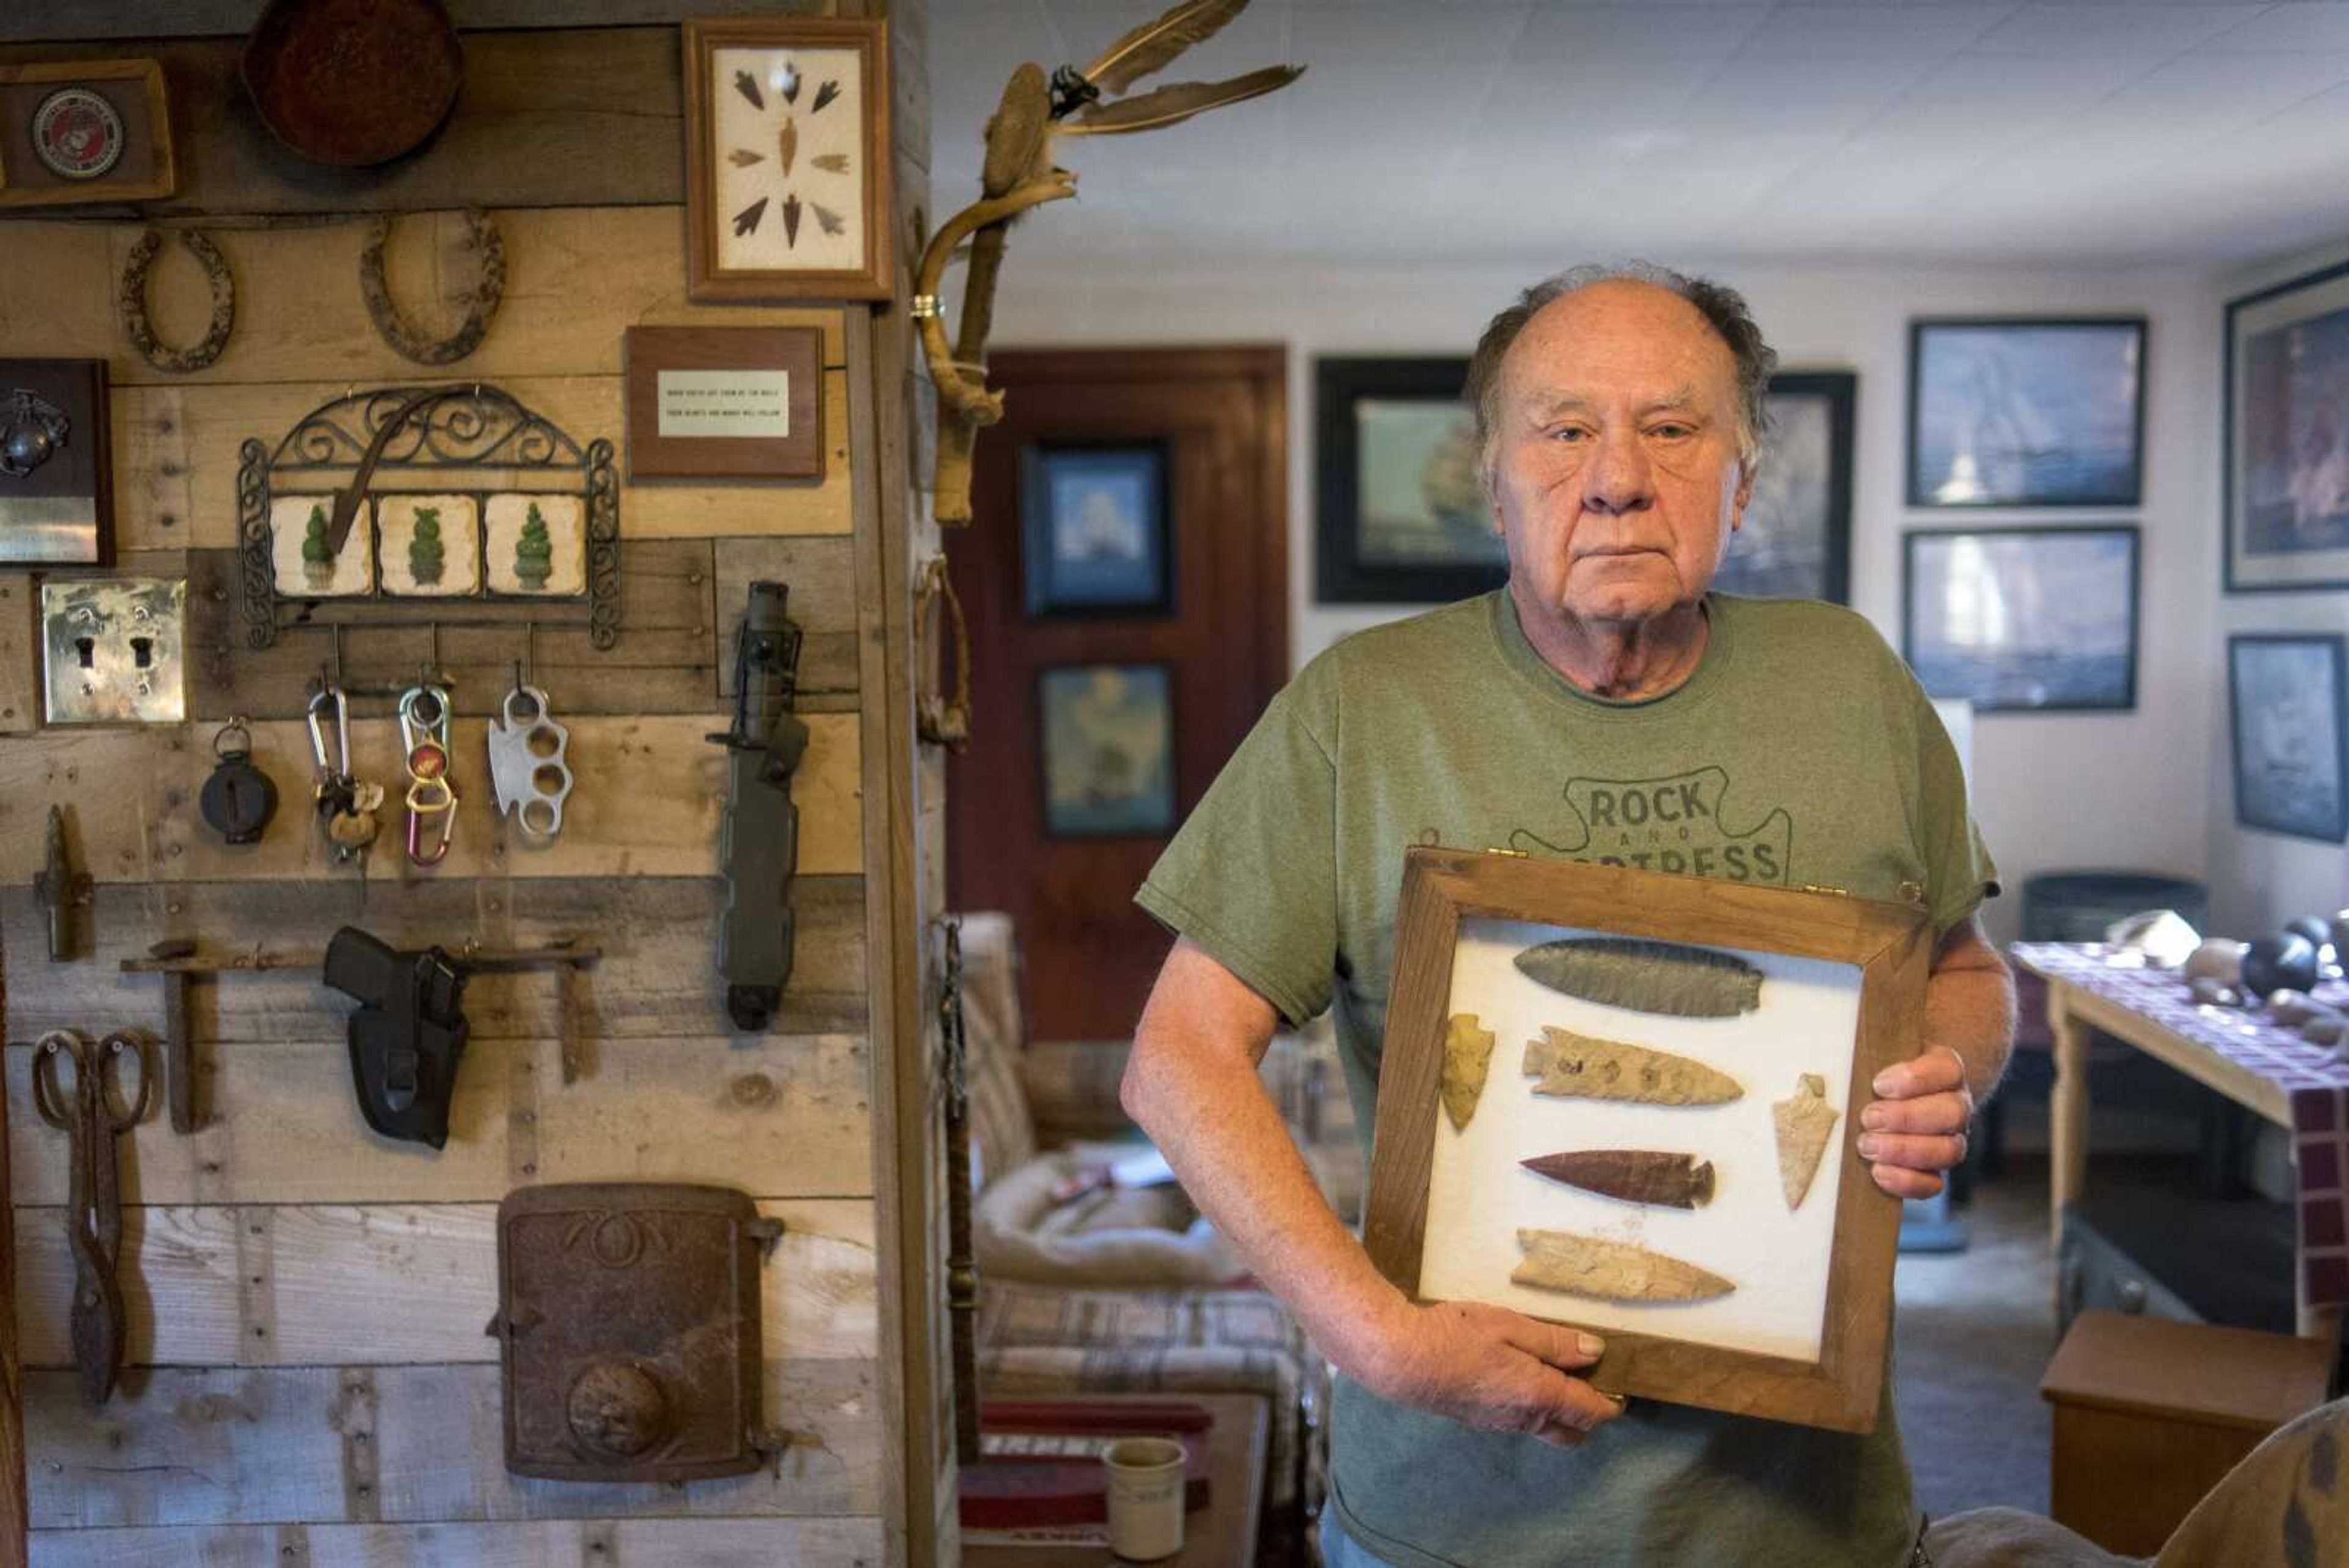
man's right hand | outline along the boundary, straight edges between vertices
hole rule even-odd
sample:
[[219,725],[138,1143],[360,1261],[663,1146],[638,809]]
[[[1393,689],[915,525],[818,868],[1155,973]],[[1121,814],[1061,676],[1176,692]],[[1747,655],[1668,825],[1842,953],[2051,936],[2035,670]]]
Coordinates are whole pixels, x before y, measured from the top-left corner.
[[1381,1397],[1447,1417],[1471,1428],[1526,1433],[1558,1446],[1576,1447],[1589,1431],[1621,1413],[1623,1404],[1568,1373],[1595,1365],[1605,1346],[1597,1337],[1484,1303],[1465,1302],[1405,1303],[1381,1324],[1350,1376]]

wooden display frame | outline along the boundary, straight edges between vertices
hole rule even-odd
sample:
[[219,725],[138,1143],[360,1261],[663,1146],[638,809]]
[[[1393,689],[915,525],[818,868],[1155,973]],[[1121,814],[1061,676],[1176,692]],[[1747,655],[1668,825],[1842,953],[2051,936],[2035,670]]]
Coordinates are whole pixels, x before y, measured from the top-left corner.
[[[777,18],[688,19],[682,23],[688,190],[686,213],[688,296],[695,301],[887,300],[894,294],[891,109],[886,24],[878,20]],[[730,221],[719,194],[714,138],[719,95],[729,89],[714,77],[719,49],[792,49],[853,50],[859,58],[862,119],[857,187],[862,203],[864,265],[852,268],[738,267],[721,265],[719,226]],[[798,103],[812,111],[813,100],[802,96]]]
[[[1445,1022],[1451,1008],[1454,960],[1464,919],[1519,920],[1853,965],[1859,969],[1858,1023],[1848,1082],[1839,1087],[1841,1115],[1825,1158],[1850,1161],[1837,1189],[1825,1310],[1816,1364],[1608,1326],[1606,1356],[1586,1376],[1601,1390],[1851,1432],[1871,1431],[1877,1420],[1885,1366],[1900,1207],[1856,1165],[1858,1115],[1878,1071],[1915,1054],[1933,943],[1924,908],[1880,903],[1820,889],[1792,890],[1582,863],[1420,846],[1408,852],[1398,908],[1396,956],[1388,1014],[1363,1242],[1387,1280],[1418,1301],[1438,1123]],[[1504,1093],[1516,1067],[1496,1051],[1484,1096]]]
[[[167,92],[161,64],[149,57],[0,65],[0,108],[8,122],[0,126],[0,209],[133,202],[174,195],[178,183]],[[27,131],[15,111],[30,108],[39,95],[78,84],[131,84],[124,90],[138,110],[125,119],[126,153],[144,138],[150,151],[144,177],[129,177],[114,171],[89,180],[68,180],[51,174],[32,152]]]
[[[631,483],[660,480],[739,482],[822,480],[825,467],[821,391],[823,371],[820,330],[812,327],[632,327],[623,334],[623,372],[628,474]],[[662,375],[676,372],[757,374],[780,372],[789,378],[786,400],[790,434],[776,437],[661,433]]]

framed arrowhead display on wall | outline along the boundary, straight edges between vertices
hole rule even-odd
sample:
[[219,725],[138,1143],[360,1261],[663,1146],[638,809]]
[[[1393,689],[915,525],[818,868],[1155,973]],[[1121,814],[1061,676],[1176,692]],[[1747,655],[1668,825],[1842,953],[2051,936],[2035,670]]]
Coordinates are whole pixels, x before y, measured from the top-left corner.
[[688,167],[688,293],[695,300],[885,299],[893,294],[890,100],[885,22],[775,17],[686,21],[683,25]]
[[1873,1183],[1851,1146],[1874,1077],[1918,1038],[1932,941],[1924,907],[1605,865],[1420,846],[1405,861],[1365,1224],[1364,1245],[1388,1280],[1419,1300],[1475,1300],[1601,1334],[1609,1351],[1587,1376],[1600,1390],[1852,1432],[1872,1429],[1879,1411],[1900,1204]]

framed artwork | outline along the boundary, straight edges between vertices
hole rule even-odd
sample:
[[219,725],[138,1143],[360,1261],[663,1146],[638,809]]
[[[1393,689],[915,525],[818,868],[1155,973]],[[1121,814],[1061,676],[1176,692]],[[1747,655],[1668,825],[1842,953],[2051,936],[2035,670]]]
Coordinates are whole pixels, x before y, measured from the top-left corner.
[[2349,263],[2230,301],[2226,317],[2223,578],[2227,592],[2349,588]]
[[747,17],[686,21],[683,25],[688,159],[688,295],[698,300],[888,298],[892,291],[889,88],[885,24],[879,21]]
[[176,171],[164,78],[160,64],[150,57],[0,66],[0,210],[78,203],[119,203],[167,197],[176,192]]
[[1466,358],[1323,358],[1316,361],[1317,598],[1325,603],[1428,603],[1450,601],[1488,590],[1506,580],[1506,555],[1480,487],[1473,414],[1464,400]]
[[1851,1147],[1874,1074],[1909,1053],[1920,1023],[1932,936],[1922,910],[1816,891],[1796,891],[1554,859],[1420,847],[1406,855],[1363,1239],[1375,1265],[1413,1299],[1478,1300],[1603,1334],[1609,1351],[1587,1376],[1601,1390],[1851,1431],[1869,1430],[1878,1414],[1900,1203],[1874,1186]]
[[2137,505],[2141,497],[2146,320],[2142,316],[2075,318],[1930,318],[1912,321],[1908,450],[1907,504],[1920,508]]
[[1038,442],[1022,450],[1020,472],[1021,553],[1026,609],[1030,616],[1163,615],[1173,609],[1165,447],[1160,442],[1092,444]]
[[1045,830],[1049,837],[1158,836],[1172,833],[1176,824],[1170,672],[1164,664],[1102,664],[1049,667],[1040,672],[1039,698]]
[[1935,698],[1967,700],[1980,711],[2057,711],[2134,709],[2139,567],[2139,529],[2131,524],[2096,527],[2011,527],[1910,531],[1904,538],[1903,653],[1926,691]]
[[1847,372],[1785,371],[1771,377],[1767,390],[1768,436],[1764,458],[1741,526],[1730,540],[1713,586],[1723,592],[1848,603],[1855,376]]
[[105,565],[111,560],[110,465],[107,369],[104,359],[0,359],[0,564]]
[[2349,836],[2349,680],[2344,680],[2344,639],[2337,634],[2237,634],[2228,639],[2231,746],[2237,822],[2242,826],[2337,844]]
[[815,327],[631,327],[624,332],[623,369],[628,470],[631,482],[659,479],[739,481],[823,478],[824,459],[821,418],[823,369],[820,331]]

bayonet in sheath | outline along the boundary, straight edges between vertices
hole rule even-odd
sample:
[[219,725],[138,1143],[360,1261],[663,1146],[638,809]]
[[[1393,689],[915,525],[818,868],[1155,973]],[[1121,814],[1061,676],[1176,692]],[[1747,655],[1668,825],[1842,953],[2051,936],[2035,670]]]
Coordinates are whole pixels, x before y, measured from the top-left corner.
[[1562,1152],[1523,1159],[1520,1164],[1540,1175],[1606,1197],[1630,1202],[1691,1209],[1709,1203],[1714,1192],[1715,1174],[1712,1164],[1689,1154],[1647,1150],[1603,1149]]
[[35,899],[47,909],[48,919],[48,955],[51,962],[62,961],[76,956],[73,909],[91,904],[93,894],[92,878],[85,872],[77,872],[71,865],[61,808],[52,804],[47,815],[46,869],[35,877]]
[[792,780],[808,745],[809,727],[792,712],[802,631],[787,615],[788,586],[780,582],[758,581],[750,584],[748,607],[737,638],[734,726],[710,740],[728,748],[729,790],[721,829],[720,857],[730,890],[720,934],[719,971],[727,984],[727,1009],[737,1028],[764,1031],[778,1012],[792,963],[793,924],[790,903],[791,884],[796,870],[798,811],[791,797]]

